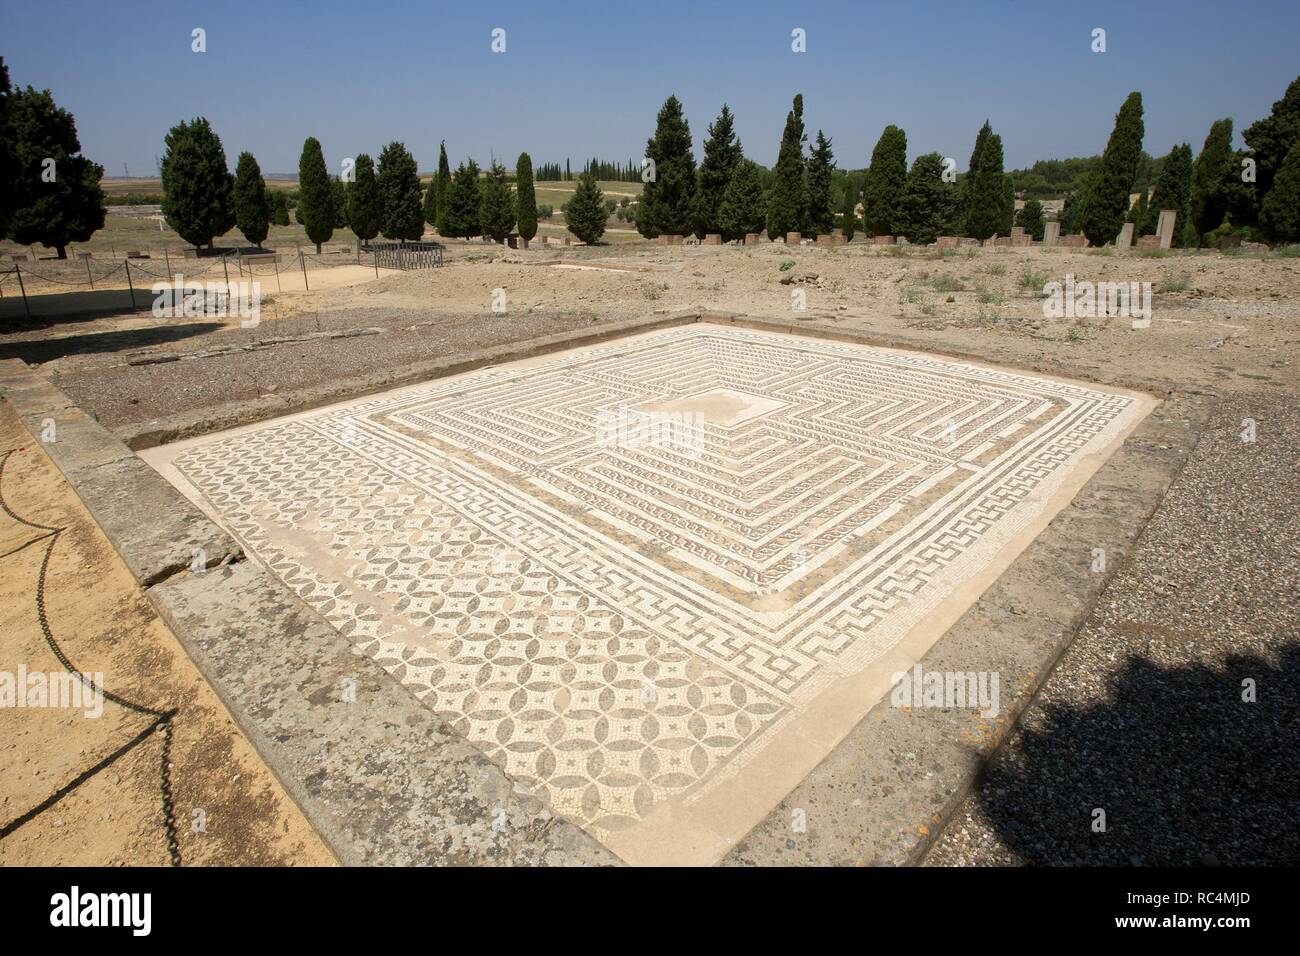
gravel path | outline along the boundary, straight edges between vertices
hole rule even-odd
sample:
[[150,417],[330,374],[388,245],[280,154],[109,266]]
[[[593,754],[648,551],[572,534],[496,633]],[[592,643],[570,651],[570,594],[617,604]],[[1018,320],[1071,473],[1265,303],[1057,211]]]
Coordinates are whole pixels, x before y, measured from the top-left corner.
[[[928,856],[927,865],[1226,865],[1295,863],[1300,857],[1300,480],[1300,403],[1239,396],[1224,403],[1141,538],[1129,564],[1120,571],[986,775],[982,788],[966,800]],[[1242,442],[1243,418],[1256,421],[1256,442]],[[1105,810],[1106,832],[1092,832],[1095,810]],[[1242,701],[1247,679],[1255,682],[1256,702]]]

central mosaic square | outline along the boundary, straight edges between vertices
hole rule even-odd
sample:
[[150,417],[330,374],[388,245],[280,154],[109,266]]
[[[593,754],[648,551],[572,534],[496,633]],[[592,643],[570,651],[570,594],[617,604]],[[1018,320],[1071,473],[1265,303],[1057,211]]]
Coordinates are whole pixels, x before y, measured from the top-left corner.
[[1058,510],[1152,406],[1143,396],[908,353],[696,324],[461,376],[166,449],[164,471],[345,634],[514,776],[631,862],[708,862],[717,859],[784,796],[885,693],[890,673],[908,667]]

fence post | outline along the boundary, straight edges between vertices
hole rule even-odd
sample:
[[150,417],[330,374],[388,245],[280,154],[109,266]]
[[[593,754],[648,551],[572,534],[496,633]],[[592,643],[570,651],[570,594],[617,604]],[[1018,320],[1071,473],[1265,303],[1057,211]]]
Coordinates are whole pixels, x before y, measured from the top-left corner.
[[92,291],[94,287],[93,282],[93,277],[91,273],[90,264],[90,259],[88,258],[84,260],[86,264],[88,279]]
[[379,248],[377,242],[372,238],[372,255],[376,280],[379,276],[378,268]]
[[135,308],[134,293],[133,284],[130,273],[129,264],[129,257],[124,259],[124,266],[130,292],[130,296],[131,306],[134,311]]
[[164,245],[164,252],[166,267],[166,271],[168,275],[169,280],[172,278],[171,273],[169,256],[167,247]]
[[228,293],[229,288],[228,265],[228,256],[222,253],[221,259],[223,266],[223,270],[224,278]]
[[20,265],[15,261],[14,266],[16,275],[18,279],[21,294],[23,299],[26,316],[30,319],[31,315],[27,297],[25,291],[25,287],[22,280]]
[[299,248],[300,267],[301,267],[304,277],[304,286],[306,291],[309,291],[308,279],[305,267],[305,259],[301,248]]

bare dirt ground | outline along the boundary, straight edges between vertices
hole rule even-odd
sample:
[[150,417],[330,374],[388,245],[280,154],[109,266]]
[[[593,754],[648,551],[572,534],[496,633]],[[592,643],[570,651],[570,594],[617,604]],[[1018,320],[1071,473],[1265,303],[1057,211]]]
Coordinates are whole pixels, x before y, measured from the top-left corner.
[[[9,509],[28,522],[66,530],[55,541],[46,578],[45,605],[51,630],[61,650],[82,672],[102,674],[105,689],[158,712],[173,709],[169,775],[179,855],[182,865],[331,865],[333,858],[231,719],[165,625],[159,621],[97,526],[7,403],[0,403],[0,454],[8,450],[0,490]],[[84,708],[6,708],[0,754],[0,865],[167,865],[169,861],[161,783],[162,733],[148,731],[154,719],[104,700],[99,717],[86,717]],[[47,534],[0,514],[0,671],[63,672],[39,625],[35,595]]]
[[[218,402],[285,390],[539,334],[693,308],[717,309],[798,321],[813,319],[923,348],[983,356],[991,361],[1079,374],[1106,382],[1213,391],[1295,390],[1297,350],[1294,297],[1300,290],[1300,258],[1227,256],[1221,254],[1107,255],[1093,250],[987,249],[942,256],[936,250],[851,246],[832,249],[762,245],[754,248],[626,246],[516,251],[460,242],[449,249],[447,266],[438,270],[389,274],[347,286],[272,297],[259,328],[245,331],[230,323],[130,320],[131,328],[84,322],[0,335],[0,354],[46,365],[46,373],[110,426],[156,418]],[[1042,286],[1070,275],[1078,280],[1151,282],[1154,290],[1153,322],[1148,329],[1133,329],[1127,318],[1049,319],[1042,314]],[[135,364],[151,354],[200,353],[219,345],[250,346],[252,350],[161,364]],[[258,347],[265,340],[343,329],[380,329],[363,337],[315,339]],[[493,293],[504,289],[506,314],[492,313]],[[792,291],[804,290],[807,311],[792,310]]]

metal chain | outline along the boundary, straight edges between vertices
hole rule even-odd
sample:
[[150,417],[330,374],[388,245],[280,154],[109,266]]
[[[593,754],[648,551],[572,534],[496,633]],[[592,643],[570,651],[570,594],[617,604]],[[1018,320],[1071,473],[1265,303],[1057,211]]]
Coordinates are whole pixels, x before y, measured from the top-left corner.
[[66,528],[46,526],[22,518],[11,509],[3,495],[3,480],[5,468],[15,449],[9,449],[0,456],[0,508],[11,519],[30,528],[46,532],[39,540],[47,540],[37,582],[35,598],[39,621],[46,644],[61,665],[91,691],[131,712],[154,718],[153,726],[162,736],[159,786],[169,858],[173,866],[181,867],[182,861],[177,835],[170,772],[170,758],[173,724],[177,709],[159,710],[136,703],[97,685],[68,658],[55,639],[49,621],[45,601],[45,589],[50,561],[56,544]]

